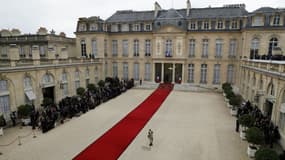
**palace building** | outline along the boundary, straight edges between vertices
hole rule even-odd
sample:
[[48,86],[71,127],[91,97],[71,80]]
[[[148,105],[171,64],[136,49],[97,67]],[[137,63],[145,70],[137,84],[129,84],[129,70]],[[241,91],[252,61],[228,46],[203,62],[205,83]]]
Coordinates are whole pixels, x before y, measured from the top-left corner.
[[285,9],[279,8],[263,7],[251,12],[247,11],[244,4],[228,5],[221,7],[193,8],[188,0],[184,9],[164,9],[156,2],[152,11],[139,11],[127,10],[117,11],[105,20],[97,16],[87,18],[83,17],[78,19],[77,26],[75,33],[76,38],[66,38],[64,32],[57,36],[54,32],[48,33],[45,28],[40,28],[37,34],[24,35],[18,30],[2,30],[0,38],[0,111],[6,115],[15,110],[20,104],[33,103],[39,107],[44,97],[50,97],[56,102],[66,96],[75,95],[76,89],[80,86],[84,87],[90,83],[95,83],[106,77],[116,77],[152,83],[163,82],[207,88],[221,88],[221,83],[228,82],[234,85],[235,91],[241,94],[245,100],[249,100],[261,109],[264,114],[269,116],[274,124],[278,126],[282,137],[281,143],[285,149],[285,58],[284,54],[285,48]]
[[76,57],[92,55],[102,62],[103,77],[109,76],[124,79],[134,78],[137,82],[139,80],[151,82],[168,82],[177,84],[211,88],[220,88],[222,83],[227,82],[231,83],[235,86],[235,90],[241,94],[245,100],[249,100],[260,108],[264,114],[270,116],[274,124],[279,126],[280,132],[283,138],[282,144],[285,148],[285,58],[283,54],[285,47],[285,23],[285,9],[265,7],[260,8],[252,12],[247,11],[244,4],[230,5],[214,8],[192,8],[189,0],[188,0],[184,9],[164,9],[156,2],[152,11],[140,11],[126,10],[118,11],[105,20],[98,16],[78,19],[76,33]]

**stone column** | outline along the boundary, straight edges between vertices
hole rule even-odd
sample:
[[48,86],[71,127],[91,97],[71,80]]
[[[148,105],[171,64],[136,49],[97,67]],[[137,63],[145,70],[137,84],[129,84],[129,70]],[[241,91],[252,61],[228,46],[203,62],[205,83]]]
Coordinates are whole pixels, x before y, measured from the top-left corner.
[[162,72],[161,70],[161,77],[160,78],[161,82],[164,82],[164,63],[161,63],[162,67],[161,68]]
[[175,63],[173,63],[172,74],[172,82],[175,83]]
[[185,65],[186,64],[182,63],[182,70],[181,81],[182,79],[181,84],[185,83],[185,78],[184,80],[185,76],[184,74],[185,74],[184,68],[186,67],[184,67]]

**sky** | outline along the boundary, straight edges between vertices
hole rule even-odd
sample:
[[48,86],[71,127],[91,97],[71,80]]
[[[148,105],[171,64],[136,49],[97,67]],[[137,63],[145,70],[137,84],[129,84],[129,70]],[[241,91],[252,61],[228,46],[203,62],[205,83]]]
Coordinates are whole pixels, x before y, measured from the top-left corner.
[[[61,32],[65,32],[68,37],[75,37],[74,33],[76,28],[77,21],[79,17],[99,16],[105,20],[118,10],[132,10],[136,11],[149,10],[153,10],[154,6],[155,0],[0,0],[1,4],[0,15],[0,29],[10,29],[17,28],[23,33],[28,33],[35,34],[39,27],[44,27],[50,30],[55,30],[57,35]],[[261,7],[285,8],[285,0],[190,0],[192,8],[220,7],[226,4],[238,4],[243,3],[246,5],[246,9],[251,12]],[[175,8],[176,9],[186,8],[186,0],[156,0],[163,9]]]

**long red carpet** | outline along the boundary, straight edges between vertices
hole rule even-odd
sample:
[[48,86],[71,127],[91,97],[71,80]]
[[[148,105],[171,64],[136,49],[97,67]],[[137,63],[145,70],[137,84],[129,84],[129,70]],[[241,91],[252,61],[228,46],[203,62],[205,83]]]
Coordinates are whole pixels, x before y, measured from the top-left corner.
[[173,84],[160,84],[160,86],[143,102],[136,108],[132,111],[109,130],[74,158],[74,160],[115,160],[119,158],[119,157],[133,140],[138,134],[145,125],[159,108],[163,102],[167,97],[173,88]]

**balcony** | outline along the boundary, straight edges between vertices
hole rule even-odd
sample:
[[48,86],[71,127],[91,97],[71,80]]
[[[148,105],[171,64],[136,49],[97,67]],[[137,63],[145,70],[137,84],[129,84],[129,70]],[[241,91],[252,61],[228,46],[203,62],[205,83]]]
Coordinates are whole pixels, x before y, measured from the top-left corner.
[[285,79],[285,61],[266,60],[265,60],[242,60],[241,67],[242,67],[253,70],[264,73],[274,76],[277,76],[281,78]]

